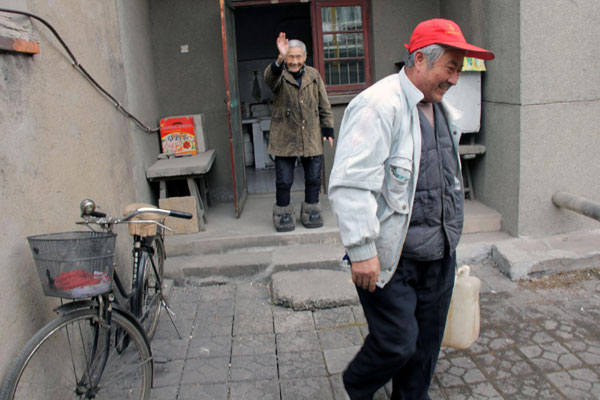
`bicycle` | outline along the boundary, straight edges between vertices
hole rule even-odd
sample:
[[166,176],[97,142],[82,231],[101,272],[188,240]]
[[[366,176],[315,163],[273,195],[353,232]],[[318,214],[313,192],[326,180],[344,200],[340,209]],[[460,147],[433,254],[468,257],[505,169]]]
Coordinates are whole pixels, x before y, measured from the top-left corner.
[[[158,293],[153,298],[160,298],[162,304],[167,306],[162,293],[162,280],[155,263],[148,258],[142,237],[163,237],[159,234],[146,236],[134,235],[134,264],[138,274],[132,282],[132,292],[128,293],[119,286],[117,273],[114,269],[114,254],[116,235],[111,229],[118,223],[155,225],[162,229],[169,229],[155,219],[134,219],[137,215],[148,213],[191,219],[191,214],[142,206],[121,219],[109,217],[96,211],[93,201],[85,201],[81,203],[83,225],[99,225],[103,231],[82,231],[32,236],[28,238],[45,296],[61,297],[61,305],[55,309],[59,316],[39,330],[27,343],[16,359],[4,382],[0,396],[2,400],[23,399],[149,399],[153,377],[154,363],[149,339],[140,320],[128,309],[153,308],[145,306],[148,296],[146,290],[152,286],[148,278],[148,262],[152,267],[157,280],[154,286]],[[125,307],[116,299],[113,290],[113,282],[128,301]],[[141,314],[154,315],[154,311]],[[63,299],[73,300],[63,304]],[[160,304],[156,307],[160,313]]]

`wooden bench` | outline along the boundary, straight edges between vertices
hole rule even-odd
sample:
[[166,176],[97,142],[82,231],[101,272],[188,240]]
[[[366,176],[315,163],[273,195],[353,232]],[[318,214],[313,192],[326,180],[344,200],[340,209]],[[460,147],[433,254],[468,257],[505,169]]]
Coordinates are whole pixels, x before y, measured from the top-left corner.
[[167,198],[167,180],[186,179],[190,195],[196,198],[197,217],[200,225],[200,230],[205,230],[204,226],[207,222],[206,213],[206,207],[208,203],[208,187],[206,179],[206,174],[210,171],[215,159],[215,150],[211,149],[193,156],[186,156],[160,159],[146,170],[147,179],[152,182],[158,181],[160,186],[160,198]]
[[466,182],[464,182],[464,191],[465,197],[475,201],[475,196],[474,194],[470,168],[470,161],[478,156],[485,154],[487,148],[483,145],[471,143],[472,144],[459,144],[459,152],[460,156],[463,161],[462,163],[465,179],[466,177]]

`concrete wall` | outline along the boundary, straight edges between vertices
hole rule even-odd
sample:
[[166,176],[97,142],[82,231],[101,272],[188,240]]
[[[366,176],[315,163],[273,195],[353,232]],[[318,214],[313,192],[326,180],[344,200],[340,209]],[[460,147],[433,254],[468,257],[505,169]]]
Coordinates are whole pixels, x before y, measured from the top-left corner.
[[[225,95],[224,71],[219,0],[149,0],[152,29],[152,38],[158,95],[159,113],[161,117],[167,116],[200,113],[204,114],[207,143],[208,148],[215,149],[216,156],[215,162],[208,176],[211,197],[221,200],[232,200],[232,177]],[[181,45],[189,45],[189,53],[180,53]]]
[[475,135],[475,142],[486,145],[487,153],[470,162],[476,198],[501,213],[503,229],[514,235],[518,235],[520,174],[521,96],[520,60],[522,56],[520,43],[521,37],[520,0],[512,0],[499,2],[491,0],[453,0],[442,3],[442,16],[454,20],[460,25],[467,40],[495,52],[496,59],[486,63],[487,71],[482,73],[482,112],[481,131]]
[[374,82],[388,75],[398,72],[397,68],[394,64],[405,59],[407,52],[404,44],[409,42],[411,34],[415,26],[423,20],[438,17],[440,12],[440,0],[407,1],[371,0],[371,20],[373,59],[372,65],[374,69]]
[[[0,132],[0,215],[0,252],[3,256],[0,265],[3,278],[0,283],[0,379],[4,377],[10,362],[28,339],[44,324],[56,316],[50,311],[59,303],[57,298],[44,298],[26,239],[30,235],[79,229],[74,224],[79,217],[79,201],[86,197],[94,198],[108,213],[118,213],[123,205],[136,199],[136,192],[144,192],[134,183],[134,152],[131,136],[133,132],[126,118],[76,71],[57,41],[43,25],[34,21],[34,30],[40,41],[41,53],[31,56],[0,52]],[[30,0],[21,4],[51,23],[63,37],[84,67],[111,93],[126,106],[132,91],[128,91],[127,73],[122,54],[117,1],[89,0],[85,2]],[[120,235],[117,262],[128,261],[130,251],[123,251],[129,242],[128,235]],[[145,11],[143,2],[127,5],[131,14]],[[134,91],[142,94],[144,88]]]
[[600,175],[600,165],[597,160],[600,149],[599,130],[600,122],[600,55],[597,51],[597,40],[600,35],[600,4],[597,0],[552,2],[551,6],[543,0],[521,2],[521,83],[521,155],[519,209],[519,235],[532,235],[571,231],[598,227],[598,222],[569,211],[556,209],[551,202],[551,196],[559,189],[600,202],[600,187],[597,180]]
[[[128,110],[150,129],[158,128],[158,99],[151,39],[151,25],[149,4],[148,0],[116,0],[117,12],[120,34],[120,41],[122,49],[122,60],[124,68],[126,88],[126,94],[128,101]],[[155,162],[160,151],[159,133],[148,133],[132,121],[127,124],[132,145],[133,171],[136,199],[158,205],[156,190],[152,191],[146,179],[145,170]]]
[[560,189],[600,202],[600,188],[596,183],[600,167],[594,160],[600,149],[600,141],[597,140],[600,102],[600,71],[597,67],[599,56],[592,49],[599,34],[600,4],[593,0],[574,3],[565,1],[553,2],[551,6],[541,0],[524,2],[517,0],[500,2],[489,0],[470,0],[466,5],[464,1],[443,1],[442,14],[457,21],[463,28],[466,38],[493,50],[497,58],[487,63],[488,71],[483,74],[483,95],[482,130],[477,137],[477,142],[487,145],[487,154],[472,163],[475,191],[478,199],[501,212],[504,230],[516,236],[551,234],[584,229],[597,228],[597,222],[572,212],[555,208],[551,201],[551,195]]

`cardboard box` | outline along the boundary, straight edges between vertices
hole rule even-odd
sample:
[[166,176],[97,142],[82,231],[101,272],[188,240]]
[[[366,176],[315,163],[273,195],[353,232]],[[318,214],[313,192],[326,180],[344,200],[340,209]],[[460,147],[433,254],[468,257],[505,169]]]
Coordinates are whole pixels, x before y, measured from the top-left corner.
[[183,197],[171,197],[159,199],[159,207],[163,209],[173,210],[191,213],[193,216],[191,220],[171,217],[167,217],[165,220],[165,225],[172,229],[173,232],[165,231],[165,235],[192,233],[199,232],[199,228],[196,205],[196,198],[192,196],[187,196]]
[[166,154],[178,156],[185,155],[196,155],[197,151],[194,120],[190,115],[186,117],[174,117],[161,119],[160,124],[160,129],[162,152]]

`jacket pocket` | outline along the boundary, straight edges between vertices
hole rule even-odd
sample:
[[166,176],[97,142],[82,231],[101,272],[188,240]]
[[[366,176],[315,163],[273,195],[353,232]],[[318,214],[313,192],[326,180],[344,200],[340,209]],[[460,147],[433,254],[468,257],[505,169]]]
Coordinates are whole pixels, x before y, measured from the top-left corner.
[[412,160],[404,157],[395,156],[390,158],[386,164],[386,168],[383,188],[382,193],[388,204],[393,210],[401,214],[408,214],[410,201],[409,190],[409,186],[412,182],[413,168]]

